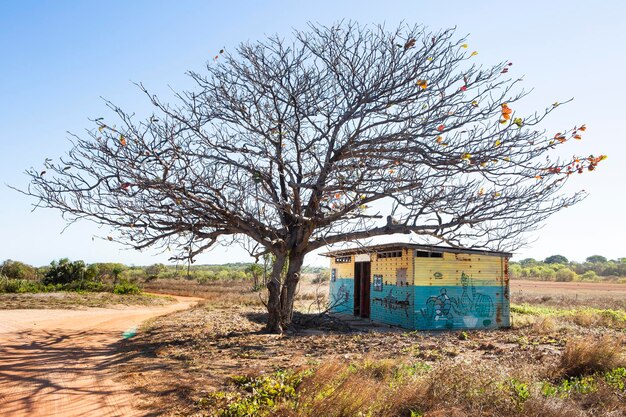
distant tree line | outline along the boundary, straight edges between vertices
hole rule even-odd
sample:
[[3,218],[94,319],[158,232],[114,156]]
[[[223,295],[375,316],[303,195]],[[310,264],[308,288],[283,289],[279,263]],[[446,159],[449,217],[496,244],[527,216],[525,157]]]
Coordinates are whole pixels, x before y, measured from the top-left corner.
[[[0,287],[0,292],[29,292],[64,290],[72,290],[99,291],[107,288],[113,289],[122,285],[134,285],[159,279],[182,279],[195,280],[201,284],[206,284],[213,281],[238,280],[250,280],[252,289],[257,290],[266,287],[268,274],[271,269],[271,260],[265,258],[264,263],[230,263],[218,265],[167,265],[160,263],[144,266],[129,266],[119,263],[98,263],[86,264],[83,260],[71,261],[67,258],[62,258],[42,267],[35,267],[19,261],[6,260],[0,264],[0,277],[6,285],[4,291]],[[302,272],[320,275],[323,281],[328,268],[318,267],[304,267]],[[10,284],[8,280],[14,280]],[[7,290],[10,286],[11,291]]]
[[626,258],[621,258],[610,260],[603,256],[599,255],[593,255],[586,258],[585,262],[580,262],[570,261],[563,255],[556,254],[548,257],[542,261],[531,258],[527,258],[517,262],[511,262],[509,266],[509,272],[512,279],[526,279],[550,281],[611,281],[626,282]]

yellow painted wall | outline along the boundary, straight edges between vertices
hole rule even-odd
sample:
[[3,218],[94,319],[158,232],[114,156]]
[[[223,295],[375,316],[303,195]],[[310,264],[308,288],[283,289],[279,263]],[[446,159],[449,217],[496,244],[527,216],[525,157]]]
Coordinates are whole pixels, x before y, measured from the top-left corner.
[[[376,252],[371,253],[371,276],[373,282],[373,275],[383,275],[383,281],[395,286],[397,269],[402,268],[407,268],[407,280],[409,285],[424,286],[430,285],[443,286],[461,285],[460,280],[463,272],[473,278],[474,285],[478,286],[485,285],[504,285],[504,266],[502,257],[479,254],[466,254],[444,253],[442,258],[425,258],[415,257],[414,250],[404,248],[402,257],[378,259]],[[330,267],[336,269],[338,278],[348,278],[353,279],[355,255],[350,255],[351,263],[336,263],[334,257],[330,258]]]
[[384,258],[378,259],[376,253],[372,254],[371,272],[372,282],[373,282],[373,275],[383,275],[383,283],[387,282],[387,284],[394,285],[396,284],[396,273],[399,268],[407,268],[407,282],[409,285],[413,285],[413,250],[404,248],[402,250],[402,257],[390,258]]
[[354,255],[350,255],[351,262],[347,263],[336,263],[334,257],[331,257],[331,266],[329,267],[336,269],[337,273],[336,278],[340,279],[345,278],[354,279]]
[[491,286],[503,284],[503,264],[501,256],[492,256],[480,254],[466,254],[444,253],[442,258],[424,258],[414,257],[414,285],[419,286],[435,285],[438,286],[447,286],[460,285],[461,273],[469,275],[473,280],[474,285],[478,286],[489,285]]

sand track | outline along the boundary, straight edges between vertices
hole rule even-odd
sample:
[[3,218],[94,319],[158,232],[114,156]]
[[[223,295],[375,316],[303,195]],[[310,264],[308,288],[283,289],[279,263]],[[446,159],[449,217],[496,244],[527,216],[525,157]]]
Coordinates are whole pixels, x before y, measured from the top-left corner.
[[115,309],[96,308],[87,310],[0,310],[0,415],[4,417],[15,416],[138,416],[155,415],[154,410],[140,410],[134,407],[136,399],[126,386],[115,380],[114,369],[121,359],[119,348],[124,332],[134,328],[147,319],[189,307],[199,299],[187,297],[176,297],[177,302],[168,306]]

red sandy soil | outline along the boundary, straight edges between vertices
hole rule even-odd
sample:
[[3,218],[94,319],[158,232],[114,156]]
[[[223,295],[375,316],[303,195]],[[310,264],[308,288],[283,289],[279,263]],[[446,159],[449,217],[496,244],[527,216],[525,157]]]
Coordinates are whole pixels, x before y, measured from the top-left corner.
[[175,297],[178,302],[166,306],[119,309],[96,308],[87,310],[0,310],[0,415],[4,417],[13,416],[99,416],[129,416],[150,415],[146,410],[139,411],[132,406],[136,398],[119,382],[114,380],[114,367],[122,359],[118,350],[124,332],[139,325],[145,320],[172,312],[188,308],[199,299],[188,297]]

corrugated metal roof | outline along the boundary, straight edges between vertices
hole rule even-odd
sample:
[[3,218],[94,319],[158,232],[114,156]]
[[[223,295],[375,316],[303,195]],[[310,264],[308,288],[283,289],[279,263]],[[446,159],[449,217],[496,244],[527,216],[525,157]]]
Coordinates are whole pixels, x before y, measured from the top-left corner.
[[350,255],[354,254],[385,250],[402,249],[407,248],[435,252],[463,253],[488,255],[495,256],[502,256],[511,257],[513,253],[477,249],[459,248],[435,245],[428,245],[408,243],[386,243],[388,244],[383,244],[367,246],[361,246],[322,253],[319,255],[328,257],[337,256]]

